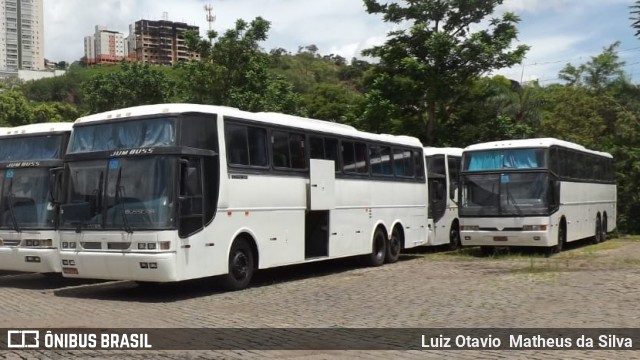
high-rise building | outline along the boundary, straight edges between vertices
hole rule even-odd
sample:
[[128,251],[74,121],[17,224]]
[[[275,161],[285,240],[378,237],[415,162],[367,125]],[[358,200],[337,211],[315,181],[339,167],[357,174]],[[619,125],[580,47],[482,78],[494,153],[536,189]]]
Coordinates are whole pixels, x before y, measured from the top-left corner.
[[44,51],[44,32],[43,9],[43,0],[0,0],[0,71],[7,72],[16,72],[20,70],[45,70]]
[[103,26],[96,26],[94,36],[86,36],[84,40],[85,55],[87,65],[100,64],[117,64],[123,59],[128,57],[128,47],[125,41],[123,34],[119,32],[108,30]]
[[135,22],[133,27],[134,35],[128,38],[135,44],[131,47],[135,50],[137,61],[144,63],[162,65],[173,65],[181,61],[192,60],[199,60],[199,53],[188,51],[184,39],[184,33],[188,30],[192,30],[199,34],[199,27],[179,22],[174,22],[166,20],[140,20]]

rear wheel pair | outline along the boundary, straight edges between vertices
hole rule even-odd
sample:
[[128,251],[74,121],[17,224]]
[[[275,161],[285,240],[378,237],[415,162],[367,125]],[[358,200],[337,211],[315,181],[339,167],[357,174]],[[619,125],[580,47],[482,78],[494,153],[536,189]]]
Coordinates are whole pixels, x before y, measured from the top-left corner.
[[365,259],[366,265],[374,267],[380,266],[386,263],[393,263],[398,261],[402,246],[402,236],[399,230],[396,227],[392,232],[391,236],[388,240],[384,229],[378,227],[374,233],[372,241],[372,254],[366,255]]

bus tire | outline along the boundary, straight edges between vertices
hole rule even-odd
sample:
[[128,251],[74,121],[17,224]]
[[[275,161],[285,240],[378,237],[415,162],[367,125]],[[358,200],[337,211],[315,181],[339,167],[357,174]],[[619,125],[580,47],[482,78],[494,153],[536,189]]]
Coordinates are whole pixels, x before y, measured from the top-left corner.
[[385,262],[388,263],[394,263],[398,261],[402,247],[403,237],[397,226],[393,228],[391,236],[388,242],[386,247]]
[[365,261],[367,265],[373,267],[377,267],[383,265],[385,261],[386,253],[386,249],[387,241],[385,232],[382,228],[378,227],[375,231],[372,241],[372,250],[371,254],[365,256]]
[[607,234],[608,236],[607,229],[608,231],[607,215],[608,214],[604,213],[602,221],[602,230],[601,241],[604,242],[607,240]]
[[239,238],[234,241],[229,254],[228,265],[228,273],[223,276],[222,280],[222,284],[225,289],[233,291],[244,289],[249,285],[254,273],[254,258],[252,250],[246,239]]
[[452,224],[450,229],[449,250],[453,251],[459,249],[461,246],[461,241],[459,227],[457,220],[455,220]]
[[560,226],[559,230],[558,231],[558,243],[556,246],[556,252],[558,252],[558,253],[562,251],[566,242],[566,233],[565,226]]
[[557,244],[548,248],[545,255],[549,256],[556,253],[560,253],[563,249],[566,243],[566,228],[563,221],[560,225],[558,231]]
[[602,240],[601,236],[602,234],[602,224],[601,219],[599,213],[596,219],[594,235],[592,239],[592,244],[597,244],[601,242]]

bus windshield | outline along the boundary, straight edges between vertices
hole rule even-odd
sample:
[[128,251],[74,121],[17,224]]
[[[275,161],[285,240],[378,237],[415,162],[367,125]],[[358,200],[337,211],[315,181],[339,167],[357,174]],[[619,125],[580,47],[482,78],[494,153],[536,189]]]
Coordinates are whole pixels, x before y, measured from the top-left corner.
[[505,149],[503,150],[471,151],[464,153],[464,166],[463,171],[485,171],[505,169],[525,169],[546,168],[546,162],[545,157],[546,149]]
[[461,216],[536,216],[549,215],[549,187],[550,181],[547,173],[539,172],[515,172],[509,173],[467,174],[461,176],[461,205],[459,211]]
[[11,229],[17,231],[24,229],[53,229],[55,224],[55,214],[53,205],[50,203],[48,194],[49,188],[49,172],[47,168],[18,168],[14,169],[6,169],[1,172],[3,181],[2,188],[0,215],[0,228],[5,229]]
[[173,188],[176,159],[170,156],[115,158],[98,160],[73,162],[68,164],[68,187],[67,202],[62,205],[61,228],[85,229],[118,229],[128,231],[148,229],[165,229],[172,228],[175,222]]

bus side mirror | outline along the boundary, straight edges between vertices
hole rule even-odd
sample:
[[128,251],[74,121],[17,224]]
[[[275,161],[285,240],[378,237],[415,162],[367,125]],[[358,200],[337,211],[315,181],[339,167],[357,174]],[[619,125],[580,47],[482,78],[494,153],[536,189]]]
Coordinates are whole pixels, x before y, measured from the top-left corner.
[[57,168],[53,168],[49,170],[49,194],[48,194],[50,202],[56,204],[60,204],[62,201],[63,180],[62,182],[64,167],[59,167]]

